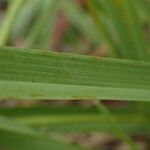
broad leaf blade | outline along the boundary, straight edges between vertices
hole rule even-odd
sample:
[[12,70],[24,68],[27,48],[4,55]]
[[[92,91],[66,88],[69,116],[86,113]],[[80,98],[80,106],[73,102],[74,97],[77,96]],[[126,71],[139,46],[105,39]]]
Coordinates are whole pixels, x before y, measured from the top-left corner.
[[0,99],[66,99],[107,99],[130,100],[145,100],[149,101],[150,97],[150,63],[113,59],[99,58],[86,56],[52,53],[44,51],[24,49],[13,48],[7,47],[0,47],[0,71]]

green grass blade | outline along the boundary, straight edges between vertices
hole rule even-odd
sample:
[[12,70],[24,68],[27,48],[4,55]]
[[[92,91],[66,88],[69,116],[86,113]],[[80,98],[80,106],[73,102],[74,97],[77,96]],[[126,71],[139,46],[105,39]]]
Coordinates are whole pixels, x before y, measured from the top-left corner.
[[6,130],[0,130],[0,147],[1,149],[14,150],[27,150],[25,149],[31,150],[35,149],[38,150],[42,150],[40,149],[47,150],[51,149],[60,150],[80,150],[81,148],[76,146],[68,145],[70,144],[65,144],[62,142],[50,139],[51,138],[47,138],[40,136],[32,135],[22,134],[14,132],[4,131]]
[[[54,30],[55,20],[61,7],[63,1],[61,0],[58,1],[54,0],[53,0],[47,9],[47,18],[45,24],[44,23],[43,28],[40,28],[44,31],[39,34],[40,38],[38,38],[39,48],[44,49],[50,49],[52,46],[53,30]],[[45,16],[46,18],[46,13]]]
[[52,141],[46,138],[30,136],[17,133],[14,133],[6,131],[0,130],[0,147],[1,149],[12,150],[27,150],[25,149],[31,150],[35,149],[38,150],[42,150],[40,149],[47,150],[51,149],[60,150],[77,150],[80,148],[75,148],[69,145],[65,144],[60,144],[60,142]]
[[142,27],[139,17],[138,13],[137,13],[138,11],[135,3],[137,2],[134,0],[127,0],[125,1],[124,2],[124,7],[121,8],[124,9],[125,17],[127,24],[127,28],[130,33],[129,36],[130,34],[130,39],[132,42],[134,46],[135,51],[136,49],[135,54],[139,55],[138,56],[139,60],[150,60],[150,56],[148,50],[148,43],[147,43],[145,38],[144,36],[144,32],[142,31]]
[[25,1],[26,0],[14,0],[10,2],[10,6],[4,21],[3,22],[0,27],[0,45],[4,45],[6,44],[9,37],[12,26],[13,26],[14,20],[16,17],[17,13],[19,13],[20,9],[21,11],[22,6]]
[[72,0],[64,0],[63,2],[63,6],[62,8],[65,14],[68,18],[68,19],[71,23],[74,26],[90,40],[93,44],[97,44],[97,45],[101,43],[101,39],[95,28],[95,26],[93,22],[92,21],[92,20],[84,10],[80,9],[79,5],[78,7],[77,4]]
[[148,48],[148,44],[144,36],[144,32],[142,28],[141,20],[139,18],[139,14],[135,3],[140,3],[133,0],[129,1],[128,0],[124,1],[120,1],[112,0],[111,1],[107,0],[102,0],[100,1],[89,1],[89,9],[93,15],[93,18],[95,18],[95,22],[100,33],[102,38],[109,44],[109,46],[114,53],[116,53],[117,57],[122,58],[128,59],[143,60],[149,60],[150,56],[149,55]]
[[[83,132],[98,131],[113,132],[113,129],[111,124],[109,124],[107,119],[96,107],[86,108],[81,107],[77,106],[76,107],[70,106],[69,107],[63,106],[58,106],[42,107],[37,106],[35,107],[26,108],[21,107],[17,108],[1,108],[0,111],[1,114],[11,118],[16,121],[22,124],[37,128],[42,128],[42,127],[46,128],[50,132]],[[149,109],[146,109],[147,119],[145,115],[146,114],[140,114],[133,106],[128,108],[131,108],[129,109],[125,109],[111,110],[112,115],[117,119],[121,127],[121,128],[125,129],[127,133],[131,134],[136,133],[150,133],[149,124],[148,113],[149,115]]]
[[[107,19],[109,23],[109,27],[110,25],[111,23],[111,28],[115,31],[111,33],[110,34],[113,41],[113,39],[117,42],[115,42],[118,46],[118,53],[120,54],[119,57],[122,58],[129,59],[130,57],[135,60],[136,56],[136,53],[134,53],[134,50],[130,41],[130,38],[128,36],[128,32],[126,30],[127,27],[126,26],[122,9],[121,9],[123,6],[123,1],[118,4],[120,4],[119,7],[117,2],[112,0],[113,1],[102,0],[98,2],[101,7],[105,10],[106,16],[105,14],[105,19]],[[108,30],[108,26],[106,30]]]
[[65,150],[76,150],[80,149],[79,147],[75,147],[71,145],[67,144],[66,144],[55,139],[55,140],[51,137],[44,136],[43,134],[35,130],[21,124],[15,122],[2,116],[0,116],[0,149],[15,150],[21,150],[19,149],[26,150],[26,149],[31,150],[35,149],[38,150],[42,150],[40,149],[46,150],[53,149],[60,150],[64,149]]
[[135,100],[144,100],[149,101],[150,97],[150,64],[145,62],[128,61],[128,60],[111,59],[101,58],[85,56],[64,54],[54,53],[43,51],[6,47],[0,47],[0,71],[0,99],[102,99]]
[[104,43],[106,43],[108,47],[109,53],[108,51],[108,56],[115,57],[121,57],[121,55],[117,45],[116,44],[115,40],[112,37],[112,31],[108,28],[108,24],[106,18],[105,14],[104,16],[101,10],[99,13],[99,8],[97,8],[97,3],[95,4],[94,2],[96,1],[89,0],[87,4],[88,11],[92,18],[94,23],[95,23],[95,26],[98,32]]
[[26,127],[27,126],[25,126],[21,124],[17,123],[14,121],[2,116],[0,116],[0,130],[5,130],[11,132],[17,132],[18,133],[32,135],[36,133],[37,132],[33,132],[35,131],[31,129]]
[[96,105],[99,110],[102,111],[102,112],[107,119],[108,119],[108,123],[111,124],[113,131],[120,139],[128,145],[128,149],[131,150],[137,150],[137,147],[136,146],[130,137],[124,129],[125,128],[122,128],[118,121],[111,113],[107,108],[106,106],[101,103],[102,102],[96,101],[98,102],[97,105]]
[[44,49],[49,48],[50,39],[52,35],[51,32],[53,28],[52,28],[54,20],[54,18],[56,15],[56,13],[60,4],[61,4],[61,0],[57,1],[53,0],[50,1],[46,0],[42,2],[41,5],[40,13],[35,22],[32,26],[29,33],[26,38],[23,45],[29,47],[36,45],[35,47],[39,47]]
[[27,33],[28,32],[29,32],[34,19],[32,18],[36,18],[36,15],[38,15],[40,11],[41,7],[41,2],[42,4],[41,0],[32,0],[25,2],[20,12],[19,14],[18,12],[16,19],[15,17],[14,26],[12,29],[12,34],[11,39],[13,40],[17,38],[25,36]]

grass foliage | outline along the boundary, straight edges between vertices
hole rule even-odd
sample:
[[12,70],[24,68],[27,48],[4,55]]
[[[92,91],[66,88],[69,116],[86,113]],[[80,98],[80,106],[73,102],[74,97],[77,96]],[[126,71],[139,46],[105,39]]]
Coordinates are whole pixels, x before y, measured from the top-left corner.
[[[20,107],[10,108],[0,108],[0,149],[13,150],[24,150],[29,149],[46,150],[50,149],[59,150],[68,150],[85,149],[82,147],[72,145],[53,135],[59,133],[103,131],[113,134],[119,138],[128,145],[128,149],[134,150],[138,149],[130,137],[130,134],[145,133],[149,136],[150,130],[149,123],[150,79],[150,55],[149,36],[147,32],[147,25],[149,28],[150,18],[150,2],[147,0],[87,0],[84,5],[84,8],[79,7],[75,1],[71,0],[8,0],[8,6],[4,16],[0,20],[0,100],[8,99],[11,100],[43,100],[64,99],[68,100],[72,99],[93,100],[96,106],[89,108],[85,108],[80,106],[72,107],[63,106],[51,107],[33,106],[29,108]],[[76,54],[62,54],[51,51],[54,46],[53,35],[57,18],[60,14],[61,11],[67,18],[66,24],[70,24],[71,28],[67,30],[68,34],[63,38],[63,44],[76,49],[84,44],[80,41],[79,36],[84,37],[90,45],[90,49],[86,48],[82,52],[77,50],[66,50],[67,53],[78,53]],[[128,101],[128,106],[123,109],[109,109],[101,103],[96,100],[109,100],[107,99]],[[89,54],[93,48],[103,45],[107,49],[106,58],[78,55],[81,54]],[[23,40],[16,42],[21,39]]]

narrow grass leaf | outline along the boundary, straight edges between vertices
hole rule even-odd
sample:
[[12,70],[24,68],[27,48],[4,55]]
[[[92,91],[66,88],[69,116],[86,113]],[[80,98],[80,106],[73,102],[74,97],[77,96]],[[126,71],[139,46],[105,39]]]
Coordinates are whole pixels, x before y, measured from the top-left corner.
[[[112,125],[108,123],[108,121],[104,114],[100,112],[97,108],[98,107],[85,108],[77,106],[76,107],[70,106],[71,107],[61,106],[57,106],[45,107],[36,106],[28,108],[24,107],[14,108],[1,108],[0,112],[1,114],[11,118],[17,122],[18,122],[25,125],[37,128],[44,128],[48,129],[48,132],[80,132],[99,131],[112,132],[113,130]],[[143,115],[138,112],[138,110],[134,110],[134,109],[133,105],[132,107],[128,107],[131,109],[121,109],[115,110],[117,109],[110,110],[112,114],[118,121],[121,127],[121,128],[125,129],[127,133],[150,133],[148,115],[149,117],[149,112],[147,109],[147,118],[144,113]]]
[[6,47],[0,47],[0,71],[0,99],[105,99],[132,100],[149,101],[150,97],[150,63],[115,59],[110,59],[94,57],[85,56],[54,53],[47,52],[45,51],[25,49]]
[[4,20],[0,27],[0,45],[6,45],[7,42],[10,35],[10,32],[12,28],[14,21],[16,17],[17,13],[19,13],[25,1],[26,0],[14,0],[10,1],[10,3],[9,10],[8,10]]
[[18,123],[7,118],[2,116],[0,116],[0,149],[15,150],[21,150],[19,149],[26,150],[26,149],[31,150],[35,149],[39,150],[43,149],[44,150],[54,149],[59,150],[76,150],[80,149],[80,147],[76,147],[59,141],[55,139],[55,140],[51,137],[49,135],[49,137],[42,135],[43,134],[33,129]]

